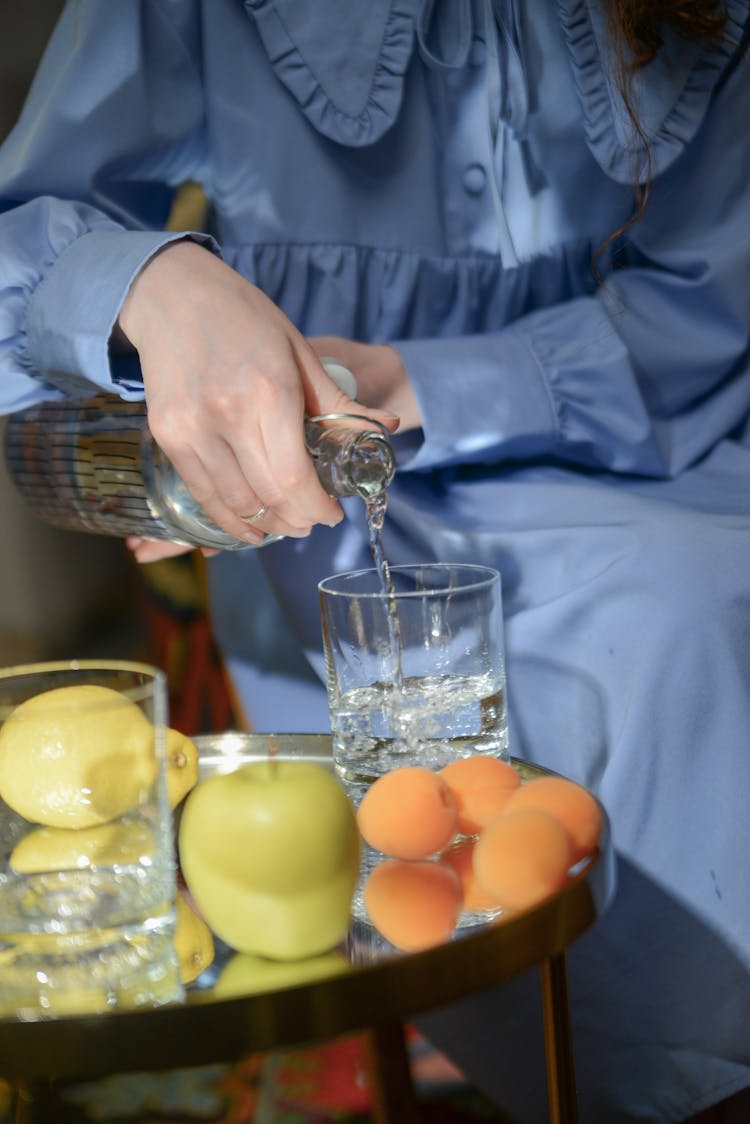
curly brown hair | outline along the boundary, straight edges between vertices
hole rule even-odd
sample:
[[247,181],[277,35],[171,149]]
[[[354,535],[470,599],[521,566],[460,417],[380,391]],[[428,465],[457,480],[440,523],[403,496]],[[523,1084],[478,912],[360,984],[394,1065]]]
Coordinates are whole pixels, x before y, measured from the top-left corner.
[[633,128],[643,146],[644,164],[634,172],[635,205],[630,217],[604,240],[596,250],[592,262],[592,272],[597,282],[603,283],[597,264],[603,251],[635,225],[642,216],[648,201],[651,176],[651,159],[648,139],[642,129],[633,105],[632,82],[635,73],[650,63],[663,45],[665,30],[691,41],[707,41],[721,37],[728,18],[723,0],[605,0],[613,40],[618,46],[616,57],[617,73],[615,77]]
[[632,55],[629,65],[632,71],[642,68],[654,58],[663,44],[664,31],[668,30],[688,40],[708,40],[720,36],[726,24],[726,11],[722,0],[608,0],[611,16],[621,39],[630,48]]

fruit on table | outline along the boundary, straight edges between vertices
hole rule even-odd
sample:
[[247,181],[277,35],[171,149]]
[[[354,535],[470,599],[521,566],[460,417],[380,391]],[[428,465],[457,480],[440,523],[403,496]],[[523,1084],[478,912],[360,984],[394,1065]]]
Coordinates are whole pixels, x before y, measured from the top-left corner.
[[188,888],[198,908],[216,935],[236,950],[282,960],[299,960],[334,948],[348,928],[351,902],[359,867],[359,840],[355,814],[343,789],[331,772],[312,762],[267,759],[201,780],[188,796],[183,808],[179,832],[180,865]]
[[441,851],[456,834],[457,804],[454,794],[440,775],[422,766],[405,766],[380,776],[368,789],[360,805],[357,815],[358,825],[364,839],[374,849],[394,858],[407,859],[421,859]]
[[10,868],[19,873],[39,873],[48,871],[86,868],[92,866],[107,866],[136,864],[155,853],[156,845],[152,827],[137,815],[123,817],[120,821],[79,829],[44,827],[34,828],[21,838],[12,851],[9,860]]
[[364,903],[370,919],[382,936],[398,949],[405,951],[419,951],[439,944],[449,939],[454,930],[462,905],[462,894],[459,878],[449,867],[430,860],[414,861],[388,859],[375,866],[366,880],[364,890]]
[[513,795],[506,806],[507,811],[529,808],[535,808],[551,815],[566,829],[573,843],[573,863],[578,861],[593,851],[601,834],[602,816],[598,803],[587,789],[573,781],[563,777],[548,776],[531,779]]
[[344,955],[334,950],[319,955],[298,960],[280,961],[245,953],[236,953],[226,964],[213,987],[213,995],[218,998],[228,998],[291,987],[341,974],[350,970],[351,965]]
[[522,808],[515,811],[505,810],[479,836],[473,852],[473,868],[479,885],[511,912],[532,908],[550,894],[562,888],[574,859],[574,849],[569,835],[557,820],[547,813],[534,808]]
[[494,896],[483,889],[477,879],[473,864],[473,855],[477,840],[473,838],[465,838],[456,842],[440,856],[439,862],[453,870],[458,877],[461,885],[464,909],[473,913],[496,913],[502,909],[502,903]]
[[38,694],[16,707],[0,730],[0,795],[7,804],[27,820],[57,828],[86,828],[107,822],[138,806],[154,782],[156,767],[153,751],[153,727],[138,707],[115,690],[92,684],[58,688]]
[[166,779],[168,800],[171,808],[175,808],[199,780],[199,756],[197,746],[189,737],[174,729],[168,728],[166,732]]
[[520,776],[513,766],[498,758],[487,755],[475,754],[452,762],[440,770],[440,774],[452,790],[456,799],[458,812],[456,828],[458,832],[468,835],[477,834],[501,812],[512,794],[520,786]]
[[435,774],[424,768],[410,766],[393,770],[373,784],[361,803],[357,821],[364,839],[372,846],[393,858],[377,866],[366,882],[364,900],[371,922],[395,947],[411,951],[444,941],[452,934],[460,909],[476,913],[514,913],[529,909],[566,884],[571,867],[594,850],[602,828],[602,813],[596,800],[585,788],[567,779],[550,776],[536,778],[522,785],[519,773],[509,764],[483,754],[454,761]]
[[33,987],[29,984],[27,989],[16,988],[10,995],[0,997],[0,1018],[20,1019],[29,1021],[52,1017],[66,1017],[72,1015],[85,1015],[102,1014],[110,1012],[114,1006],[111,991],[106,987],[93,981],[74,988],[57,988],[46,984]]
[[197,913],[183,891],[178,891],[175,901],[176,919],[173,941],[178,959],[181,984],[187,985],[192,982],[213,962],[215,954],[215,946],[212,932],[207,924]]

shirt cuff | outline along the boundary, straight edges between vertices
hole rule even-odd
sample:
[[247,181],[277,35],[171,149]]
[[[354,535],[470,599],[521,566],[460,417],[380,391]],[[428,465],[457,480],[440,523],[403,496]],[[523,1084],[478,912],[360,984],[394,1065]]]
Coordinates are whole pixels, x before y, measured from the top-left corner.
[[112,330],[133,280],[153,255],[170,242],[188,238],[200,242],[216,253],[218,248],[210,236],[194,232],[136,231],[109,229],[93,229],[82,235],[68,246],[39,284],[30,301],[27,325],[27,344],[31,367],[47,382],[69,393],[95,392],[96,388],[116,393],[125,398],[142,397],[143,390],[138,366],[124,356],[110,366],[109,343]]
[[559,434],[558,419],[543,372],[524,338],[508,333],[415,341],[398,341],[392,344],[401,356],[411,382],[423,420],[422,443],[414,450],[414,441],[404,441],[399,459],[399,470],[425,470],[455,464],[486,463],[525,458],[547,451],[557,444]]

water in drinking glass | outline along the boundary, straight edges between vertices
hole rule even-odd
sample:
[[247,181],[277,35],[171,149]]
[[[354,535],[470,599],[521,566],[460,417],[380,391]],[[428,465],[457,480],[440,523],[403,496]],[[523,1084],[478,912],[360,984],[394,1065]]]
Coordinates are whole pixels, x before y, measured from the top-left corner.
[[367,783],[394,768],[407,765],[420,765],[437,770],[459,757],[476,752],[507,757],[507,725],[502,674],[488,670],[481,674],[464,676],[447,674],[440,676],[402,677],[400,682],[381,682],[347,691],[337,699],[331,715],[337,769],[343,778],[358,783]]
[[459,756],[482,752],[506,758],[508,754],[501,592],[499,573],[487,567],[448,563],[392,567],[386,571],[390,588],[383,589],[383,573],[378,568],[330,577],[319,584],[335,767],[356,800],[360,790],[394,766],[419,764],[438,769]]

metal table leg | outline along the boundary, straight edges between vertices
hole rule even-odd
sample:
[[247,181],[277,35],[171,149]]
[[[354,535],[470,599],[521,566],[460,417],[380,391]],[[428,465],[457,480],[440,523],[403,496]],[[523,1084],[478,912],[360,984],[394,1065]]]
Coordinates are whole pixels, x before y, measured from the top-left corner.
[[540,966],[548,1095],[550,1112],[550,1124],[577,1124],[578,1115],[566,964],[565,953],[543,960]]
[[365,1034],[372,1101],[372,1117],[374,1124],[412,1124],[419,1119],[418,1107],[415,1097],[408,1054],[406,1047],[404,1029],[400,1023],[387,1023],[370,1028]]
[[11,1093],[10,1114],[2,1118],[8,1120],[10,1124],[57,1124],[60,1116],[57,1088],[53,1082],[31,1083],[20,1081],[12,1084]]

